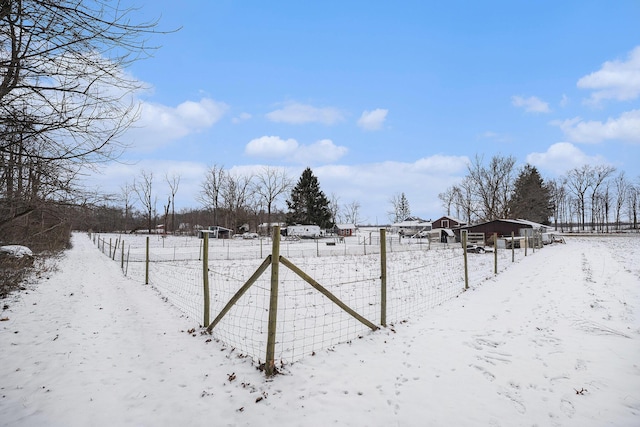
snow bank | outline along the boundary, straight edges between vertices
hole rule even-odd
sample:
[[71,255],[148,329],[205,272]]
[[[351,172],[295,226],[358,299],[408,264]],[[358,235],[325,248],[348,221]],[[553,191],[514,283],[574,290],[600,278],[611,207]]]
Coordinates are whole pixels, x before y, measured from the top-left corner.
[[19,245],[9,245],[5,246],[0,246],[0,252],[9,254],[9,255],[17,258],[21,258],[25,256],[33,256],[32,251],[28,247]]

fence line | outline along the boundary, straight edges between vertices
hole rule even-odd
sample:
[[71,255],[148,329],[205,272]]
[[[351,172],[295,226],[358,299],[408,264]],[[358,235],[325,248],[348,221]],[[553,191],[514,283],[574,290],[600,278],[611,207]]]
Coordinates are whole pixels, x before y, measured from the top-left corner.
[[[451,245],[406,243],[394,245],[404,249],[391,252],[383,249],[390,247],[382,229],[383,245],[366,247],[367,254],[350,248],[332,256],[320,251],[320,242],[306,242],[306,249],[297,251],[291,261],[310,278],[363,318],[384,326],[406,320],[459,295],[467,287],[474,288],[525,257],[527,249],[500,249],[494,254],[467,254],[460,244]],[[260,364],[265,361],[269,330],[269,319],[272,283],[267,275],[259,276],[231,307],[226,307],[255,271],[261,260],[253,258],[220,259],[210,256],[207,265],[203,263],[202,245],[198,251],[198,259],[162,259],[163,250],[180,254],[179,248],[191,248],[185,243],[162,248],[168,242],[150,238],[149,249],[140,253],[140,244],[127,236],[103,237],[93,234],[93,240],[101,251],[120,264],[125,274],[141,282],[145,281],[159,290],[166,299],[190,317],[203,322],[203,327],[212,326],[205,312],[205,280],[209,281],[210,310],[217,324],[209,329],[216,339]],[[277,278],[278,285],[274,332],[275,346],[270,364],[287,365],[323,349],[360,337],[372,330],[310,286],[308,281],[289,268],[279,268]],[[232,246],[213,241],[207,255]],[[271,255],[273,248],[266,248],[264,242],[260,250],[264,258]],[[278,246],[283,258],[289,259],[284,252],[288,246],[286,240]],[[253,242],[243,245],[251,252],[259,246]],[[308,249],[316,244],[316,255],[307,256]],[[468,259],[466,281],[464,256]]]
[[[310,239],[283,240],[280,245],[280,253],[288,258],[294,258],[331,257],[343,255],[363,255],[380,253],[380,240],[379,235],[364,239],[356,237],[350,238],[330,238],[314,240]],[[202,259],[202,239],[186,236],[173,236],[151,235],[150,240],[150,251],[149,255],[152,262],[164,262]],[[256,240],[220,239],[209,239],[209,257],[210,261],[219,260],[262,259],[271,253],[272,239],[264,237]],[[386,239],[388,253],[411,251],[425,251],[453,246],[455,244],[430,243],[428,238],[400,238],[396,236],[392,236]],[[146,254],[144,245],[131,246],[130,262],[144,262]],[[133,241],[139,240],[146,236],[134,235],[121,235],[119,239]],[[110,246],[107,238],[105,245]]]

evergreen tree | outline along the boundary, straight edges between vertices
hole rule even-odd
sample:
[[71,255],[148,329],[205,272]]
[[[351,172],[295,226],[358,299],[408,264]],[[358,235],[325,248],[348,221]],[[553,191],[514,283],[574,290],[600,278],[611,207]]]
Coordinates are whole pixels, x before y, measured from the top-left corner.
[[407,218],[411,215],[411,211],[410,209],[409,202],[404,192],[402,192],[400,197],[399,206],[399,217],[401,221]]
[[411,214],[408,200],[404,192],[400,193],[402,194],[397,194],[392,197],[390,201],[392,205],[392,210],[389,214],[389,217],[392,222],[395,223],[401,222],[408,218]]
[[287,215],[287,224],[310,224],[317,225],[324,229],[332,227],[331,218],[330,204],[325,194],[321,191],[318,180],[313,174],[310,168],[306,168],[303,172],[298,182],[291,192],[290,198],[287,202],[289,211]]
[[549,219],[553,212],[551,200],[551,193],[549,187],[545,184],[536,167],[526,164],[516,179],[514,191],[509,203],[509,216],[514,219],[524,219],[547,225],[549,224]]

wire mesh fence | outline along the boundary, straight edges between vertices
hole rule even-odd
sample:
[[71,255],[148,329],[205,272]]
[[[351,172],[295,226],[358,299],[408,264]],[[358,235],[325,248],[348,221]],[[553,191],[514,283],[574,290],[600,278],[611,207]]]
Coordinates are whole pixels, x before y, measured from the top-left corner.
[[[155,262],[202,260],[202,239],[191,236],[111,234],[101,234],[100,248],[108,255],[109,249],[120,251],[123,240],[127,245],[130,262],[144,262],[146,256],[145,239],[149,237],[150,261]],[[380,253],[380,241],[379,232],[369,232],[365,236],[343,237],[330,237],[322,239],[305,239],[295,238],[283,239],[280,243],[280,254],[290,258],[330,257],[344,255],[363,255]],[[262,259],[271,253],[272,240],[269,236],[255,239],[209,239],[209,257],[210,261],[219,260]],[[423,251],[445,247],[453,247],[453,244],[434,243],[425,238],[416,239],[393,236],[387,239],[387,252]]]
[[[459,295],[465,288],[463,249],[460,244],[445,244],[405,239],[387,239],[385,258],[381,256],[379,234],[369,234],[341,240],[280,241],[280,253],[349,307],[374,324],[380,325],[382,316],[381,259],[386,259],[386,323],[392,324],[418,316],[427,310]],[[112,235],[93,235],[93,239],[105,255],[120,263],[127,275],[137,281],[154,286],[171,303],[191,318],[204,324],[203,243],[198,238]],[[279,269],[275,359],[282,364],[290,364],[326,348],[356,339],[372,331],[282,264]],[[207,272],[211,313],[216,317],[272,251],[271,239],[244,241],[211,239],[209,243]],[[269,306],[271,287],[269,274],[264,274],[245,292],[211,331],[214,337],[259,364],[264,362],[268,331]],[[499,249],[497,253],[468,254],[467,261],[469,287],[474,288],[524,257],[526,249]]]

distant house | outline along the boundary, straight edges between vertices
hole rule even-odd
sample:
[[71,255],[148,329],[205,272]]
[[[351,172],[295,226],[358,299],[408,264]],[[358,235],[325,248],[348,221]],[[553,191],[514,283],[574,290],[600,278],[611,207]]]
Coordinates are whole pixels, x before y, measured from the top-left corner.
[[530,221],[519,219],[495,219],[495,220],[473,225],[463,226],[458,229],[454,230],[458,239],[460,230],[466,230],[470,233],[484,233],[485,244],[489,240],[494,233],[496,233],[498,237],[509,237],[512,233],[516,236],[531,236],[534,231],[546,232],[552,229],[552,227]]
[[354,235],[356,230],[356,226],[353,224],[337,224],[333,227],[333,231],[336,235],[340,236],[345,237],[353,236]]
[[398,223],[392,224],[392,230],[403,236],[410,236],[414,235],[423,231],[431,231],[432,226],[430,221],[426,221],[418,217],[407,217],[406,219]]
[[445,229],[451,229],[458,228],[462,226],[467,225],[467,223],[461,220],[454,217],[448,216],[444,216],[436,220],[432,221],[432,228],[434,229],[438,228]]

